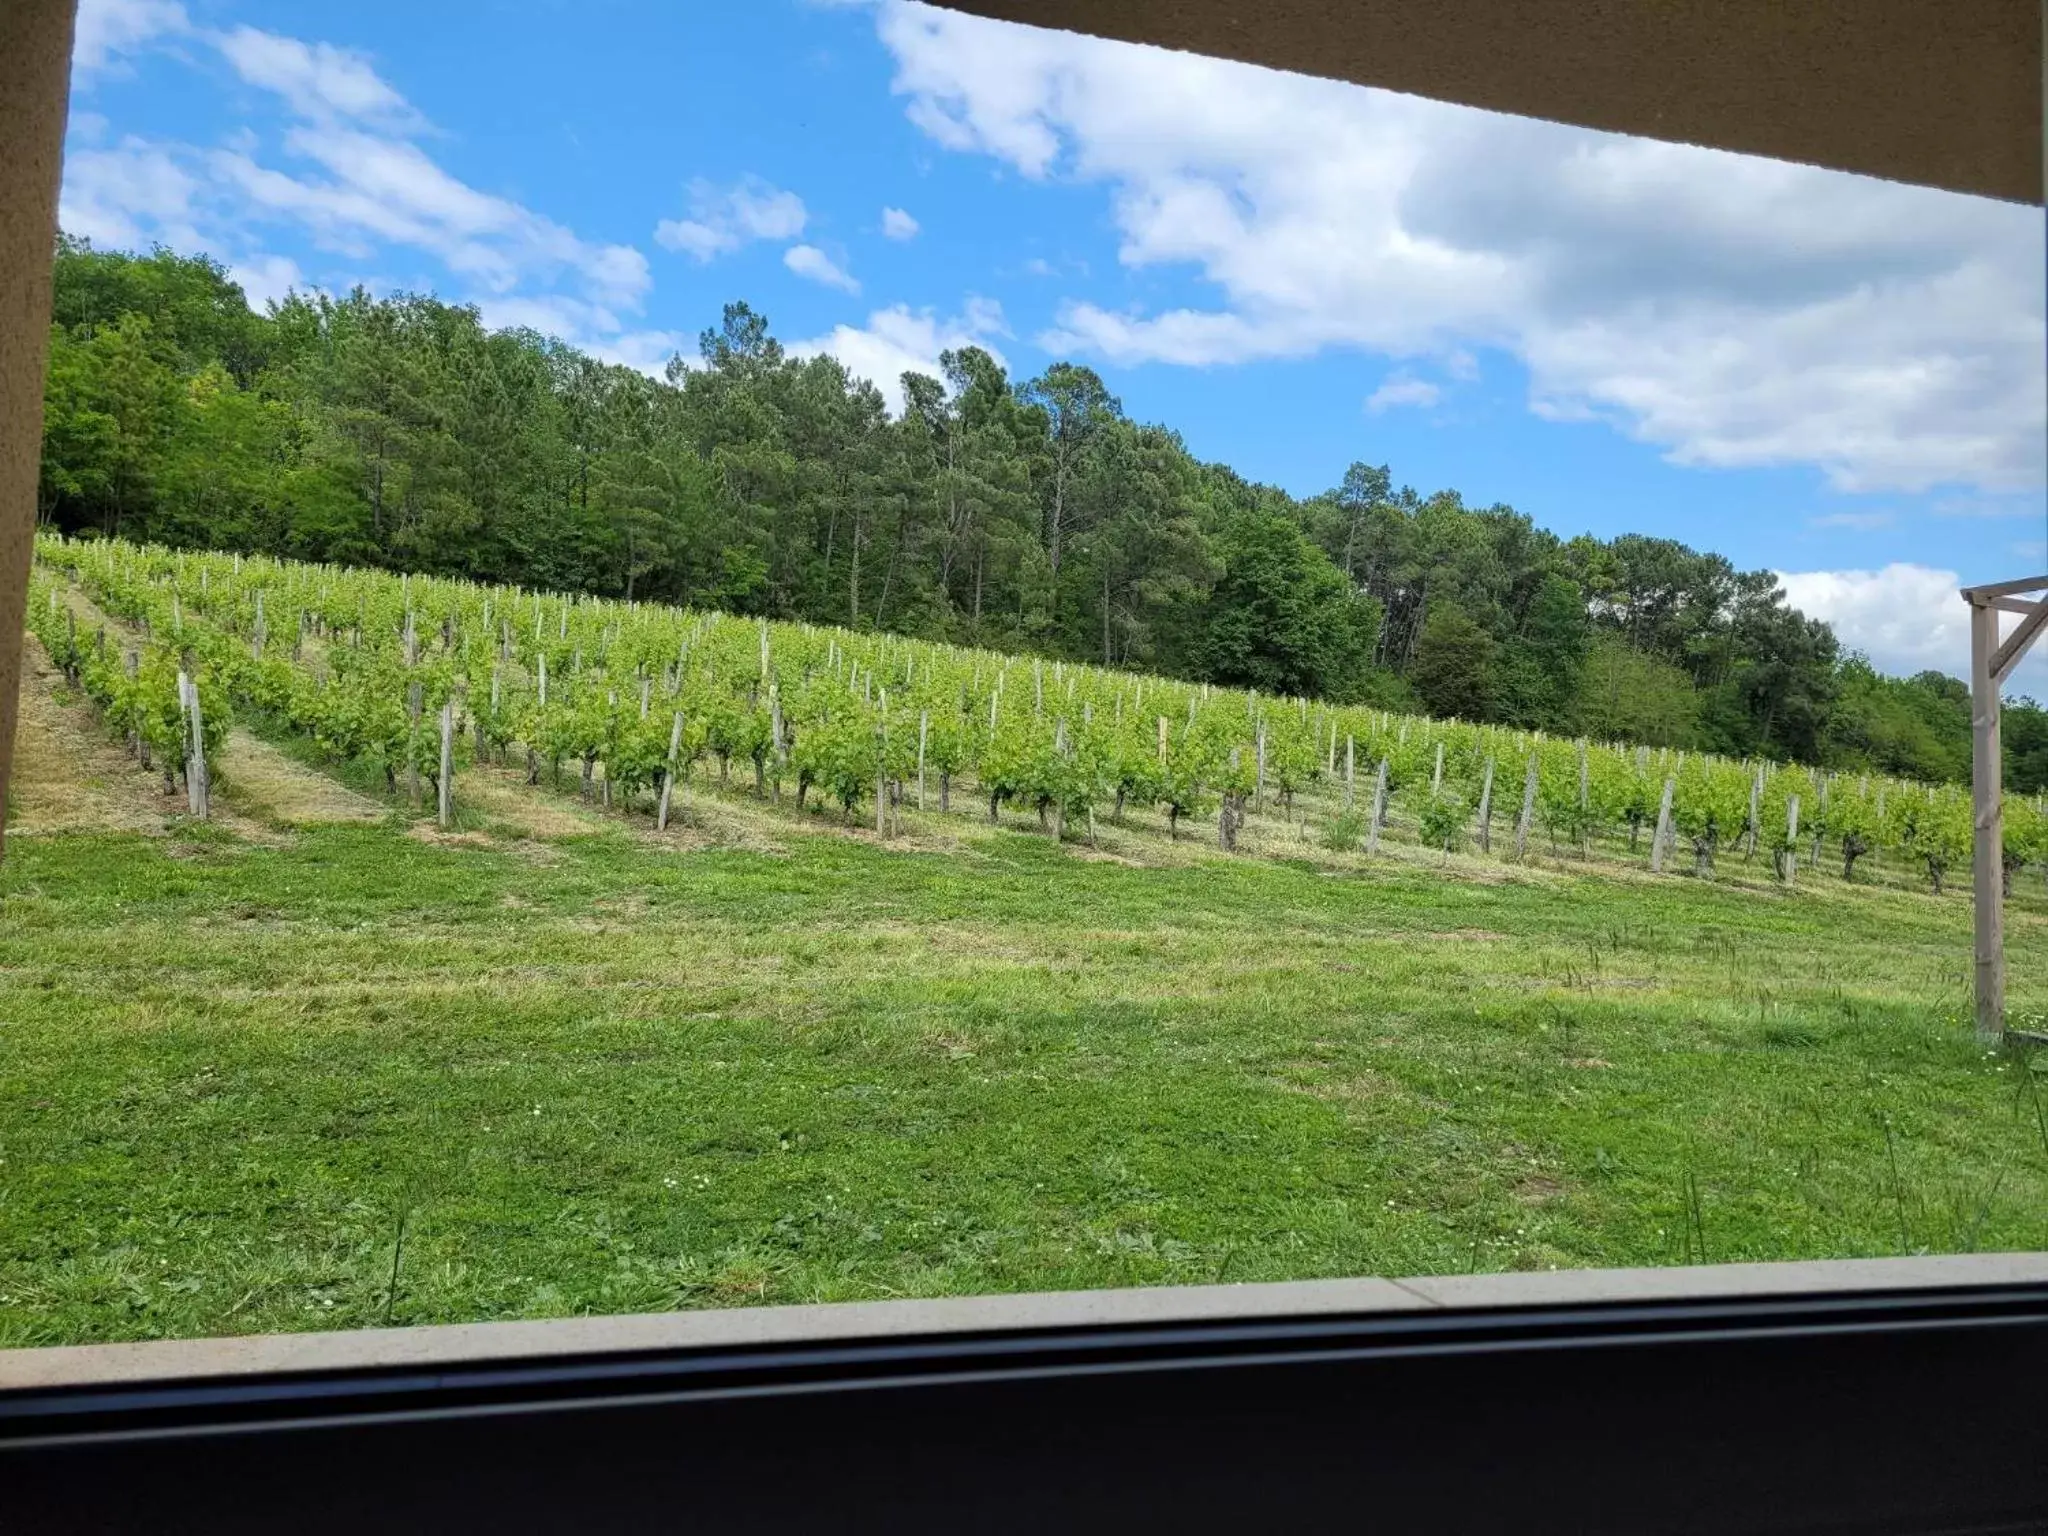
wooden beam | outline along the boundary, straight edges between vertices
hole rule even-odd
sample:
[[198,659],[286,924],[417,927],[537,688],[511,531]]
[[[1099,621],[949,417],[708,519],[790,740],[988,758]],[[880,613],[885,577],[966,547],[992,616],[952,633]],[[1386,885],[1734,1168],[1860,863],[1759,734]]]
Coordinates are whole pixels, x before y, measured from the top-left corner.
[[2043,606],[2042,600],[2032,600],[2015,597],[1993,597],[1982,600],[1986,606],[1992,607],[2004,612],[2025,616],[2032,614]]
[[1992,659],[1991,669],[1994,682],[2002,683],[2048,624],[2048,604],[2035,604],[2030,613],[2007,639],[1997,649]]
[[2038,576],[2003,582],[1974,586],[1961,589],[1961,596],[1973,603],[2030,592],[2048,590],[2048,576]]

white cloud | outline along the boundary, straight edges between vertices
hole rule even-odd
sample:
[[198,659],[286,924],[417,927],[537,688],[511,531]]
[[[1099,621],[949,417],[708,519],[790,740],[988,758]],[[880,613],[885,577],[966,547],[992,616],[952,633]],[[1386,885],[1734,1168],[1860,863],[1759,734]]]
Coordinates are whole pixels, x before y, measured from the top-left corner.
[[[215,149],[131,138],[112,148],[75,148],[67,158],[60,216],[64,229],[106,246],[136,247],[153,241],[220,256],[258,304],[308,282],[295,261],[262,250],[263,225],[285,225],[360,266],[384,257],[394,246],[424,252],[515,325],[546,317],[555,333],[587,347],[636,355],[652,350],[651,332],[628,338],[626,317],[638,312],[653,280],[644,254],[630,245],[589,241],[517,202],[474,187],[447,172],[415,141],[425,128],[424,118],[358,53],[248,28],[217,34],[185,27],[186,37],[216,47],[244,82],[276,95],[295,121],[281,135],[282,158],[266,155],[262,136],[246,124]],[[174,29],[160,14],[153,34],[139,21],[110,20],[134,8],[101,1],[98,50]]]
[[[1956,571],[1895,562],[1880,569],[1777,573],[1791,607],[1830,624],[1844,648],[1864,652],[1879,670],[1902,675],[1933,669],[1967,679],[1970,653],[1968,606],[1958,594],[1964,581]],[[2048,681],[2048,655],[2037,649],[2023,662],[2006,690],[2041,690]],[[2008,634],[2016,620],[2006,618],[2003,623]]]
[[819,248],[805,243],[789,247],[784,256],[784,264],[792,273],[812,281],[850,293],[859,293],[860,283]]
[[1364,410],[1375,414],[1394,408],[1408,407],[1427,408],[1438,404],[1443,394],[1440,386],[1429,381],[1416,378],[1405,372],[1398,372],[1387,377],[1365,401]]
[[229,276],[241,287],[252,305],[260,308],[272,302],[282,301],[293,290],[305,290],[310,286],[296,262],[281,255],[255,255],[230,265]]
[[882,212],[882,231],[887,238],[897,241],[907,241],[917,237],[921,228],[919,221],[906,211],[895,207],[885,207]]
[[803,233],[808,217],[804,204],[795,194],[778,189],[758,177],[750,176],[724,190],[699,179],[690,186],[690,218],[659,221],[653,236],[662,247],[691,255],[702,263],[758,240],[791,240]]
[[200,185],[166,148],[132,137],[109,149],[72,150],[66,157],[59,209],[60,226],[68,233],[85,238],[102,247],[138,247],[155,238],[186,249],[205,246],[195,224]]
[[377,74],[370,62],[359,54],[323,43],[308,43],[243,25],[215,39],[221,52],[244,82],[280,94],[299,115],[313,119],[334,117],[406,127],[417,124],[419,116],[405,99]]
[[1875,531],[1894,526],[1897,521],[1896,515],[1889,511],[1840,511],[1816,515],[1808,519],[1808,526],[1817,529],[1842,530],[1864,532]]
[[1447,359],[1486,345],[1512,352],[1530,369],[1532,407],[1550,417],[1605,420],[1687,465],[1819,465],[1838,488],[1919,490],[1947,482],[2005,491],[2044,479],[2043,234],[2038,211],[1712,151],[1570,129],[1204,58],[1013,26],[891,0],[876,15],[910,119],[943,147],[993,157],[1029,180],[1070,179],[1106,187],[1126,269],[1185,268],[1215,289],[1214,306],[1122,313],[1078,297],[1063,306],[1044,344],[1125,363],[1217,364],[1351,347],[1402,357]]
[[864,329],[841,324],[826,335],[790,344],[787,351],[798,358],[826,353],[837,358],[854,378],[870,380],[882,393],[893,415],[903,410],[902,374],[912,371],[939,378],[941,353],[978,345],[1007,367],[1003,357],[989,338],[1007,333],[999,306],[990,300],[972,299],[961,316],[940,320],[931,310],[913,311],[901,304],[872,313]]
[[181,34],[190,30],[189,18],[182,5],[172,0],[81,0],[77,12],[72,61],[75,74],[87,75],[110,68],[125,56],[164,36]]

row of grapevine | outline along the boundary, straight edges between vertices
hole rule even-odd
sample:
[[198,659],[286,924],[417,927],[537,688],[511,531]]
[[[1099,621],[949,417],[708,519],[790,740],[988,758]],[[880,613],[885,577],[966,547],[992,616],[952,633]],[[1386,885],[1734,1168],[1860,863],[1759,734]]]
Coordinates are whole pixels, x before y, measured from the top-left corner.
[[[1248,692],[870,633],[355,569],[45,536],[38,543],[39,581],[70,580],[142,640],[143,664],[132,679],[106,649],[37,628],[119,729],[163,704],[163,678],[182,666],[198,679],[210,732],[230,701],[307,734],[338,759],[371,759],[415,798],[475,756],[523,762],[530,780],[572,773],[591,797],[658,815],[675,775],[747,776],[761,797],[827,805],[887,832],[906,805],[949,811],[968,788],[989,818],[1024,809],[1060,836],[1093,836],[1099,819],[1155,810],[1175,838],[1191,822],[1213,818],[1217,843],[1231,848],[1252,817],[1276,818],[1306,835],[1304,796],[1326,807],[1325,841],[1374,849],[1399,810],[1425,845],[1525,855],[1532,845],[1581,856],[1624,835],[1630,856],[1707,875],[1729,855],[1769,859],[1785,878],[1827,855],[1850,880],[1875,857],[1915,867],[1936,890],[1970,851],[1968,795],[1958,788],[1582,741]],[[2033,802],[2016,802],[2007,818],[2007,870],[2048,863],[2048,821]],[[176,755],[161,719],[149,739]]]

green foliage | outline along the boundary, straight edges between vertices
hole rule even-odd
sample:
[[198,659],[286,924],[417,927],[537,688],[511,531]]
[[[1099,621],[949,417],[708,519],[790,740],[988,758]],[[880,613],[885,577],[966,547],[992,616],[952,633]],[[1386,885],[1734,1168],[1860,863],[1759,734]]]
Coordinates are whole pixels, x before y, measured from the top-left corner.
[[1335,815],[1325,826],[1322,835],[1322,846],[1334,852],[1356,852],[1365,839],[1370,819],[1367,813],[1354,810]]
[[1460,798],[1450,793],[1444,793],[1426,801],[1418,814],[1418,826],[1421,841],[1427,846],[1440,849],[1446,853],[1453,852],[1462,841],[1469,814],[1468,808]]
[[[760,314],[737,303],[700,340],[701,363],[657,382],[527,331],[487,332],[477,312],[422,296],[294,295],[259,316],[212,259],[102,252],[66,239],[58,251],[38,512],[56,529],[466,577],[482,583],[600,594],[1018,651],[1344,702],[1614,740],[1958,778],[1969,749],[1951,681],[1880,679],[1785,604],[1773,577],[1663,539],[1559,540],[1514,511],[1396,487],[1386,466],[1353,465],[1335,490],[1302,501],[1194,459],[1168,428],[1132,421],[1094,372],[1064,361],[1017,382],[979,348],[943,353],[937,378],[911,376],[901,419],[833,358],[788,356]],[[2018,703],[2007,714],[2015,787],[2048,784],[2048,714]],[[753,698],[741,714],[704,722],[713,756],[769,766]],[[1141,792],[1116,750],[1110,771],[1127,800]]]

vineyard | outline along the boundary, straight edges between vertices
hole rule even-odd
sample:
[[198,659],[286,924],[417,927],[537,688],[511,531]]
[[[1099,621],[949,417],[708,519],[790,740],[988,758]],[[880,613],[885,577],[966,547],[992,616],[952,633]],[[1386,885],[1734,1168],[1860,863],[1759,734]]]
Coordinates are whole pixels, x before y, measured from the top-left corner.
[[[93,701],[105,723],[205,815],[214,756],[235,713],[302,737],[332,762],[379,768],[389,791],[448,823],[457,815],[455,775],[470,764],[521,765],[529,784],[564,784],[609,811],[664,827],[694,782],[894,836],[908,811],[924,817],[1030,818],[1052,838],[1099,846],[1104,828],[1210,841],[1219,848],[1373,855],[1399,847],[1497,860],[1549,857],[1711,878],[1735,861],[1788,885],[1811,876],[1942,890],[1972,856],[1967,789],[1541,735],[1276,697],[892,637],[417,577],[47,536],[39,544],[30,623],[53,662]],[[2048,818],[2039,802],[2014,798],[2004,821],[2007,886],[2029,866],[2048,871]]]
[[[0,880],[0,1345],[1011,1290],[2048,1247],[2048,1053],[1980,1048],[1970,1027],[1967,797],[1957,788],[1538,736],[844,631],[347,569],[45,537],[37,547],[22,739]],[[2007,814],[2012,1017],[2038,1031],[2048,1010],[2048,906],[2038,804]]]

